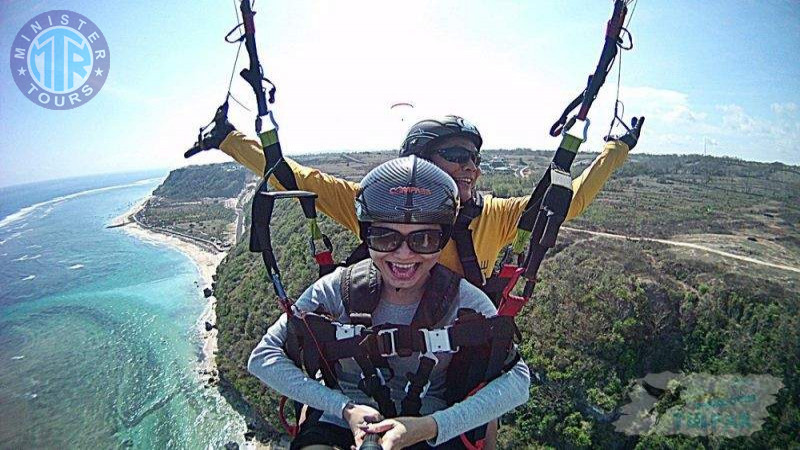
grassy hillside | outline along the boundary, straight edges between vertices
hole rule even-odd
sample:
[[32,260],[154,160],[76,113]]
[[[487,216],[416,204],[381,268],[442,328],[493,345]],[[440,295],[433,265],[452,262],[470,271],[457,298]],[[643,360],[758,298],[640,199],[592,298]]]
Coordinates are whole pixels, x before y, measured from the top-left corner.
[[[800,422],[800,274],[693,249],[653,242],[613,239],[565,229],[543,266],[534,299],[517,319],[523,335],[521,349],[527,363],[545,375],[545,382],[531,386],[531,401],[505,417],[499,440],[502,448],[786,448],[797,444]],[[800,267],[800,170],[796,167],[699,156],[657,156],[633,154],[585,213],[567,226],[624,235],[678,240],[778,264]],[[626,402],[634,379],[662,371],[722,374],[771,374],[784,382],[762,430],[750,436],[730,439],[674,435],[629,436],[615,431],[611,419]],[[220,374],[275,428],[277,396],[244,370],[247,356],[279,312],[259,256],[247,252],[247,235],[232,250],[218,270],[216,283]],[[298,206],[287,202],[277,208],[272,234],[289,292],[296,296],[316,278],[315,268],[308,253],[306,232]],[[516,170],[531,165],[534,177],[518,178],[506,172],[486,173],[480,187],[502,195],[522,195],[531,189],[552,153],[511,150],[486,153]],[[302,158],[304,163],[353,179],[389,156],[389,153],[320,155]],[[355,243],[353,235],[324,219],[322,226],[335,242],[340,260]],[[594,155],[580,154],[573,175],[589,165]]]
[[172,171],[162,185],[157,188],[153,194],[159,197],[169,198],[176,201],[190,201],[205,198],[216,198],[220,197],[229,198],[236,197],[241,190],[249,173],[235,163],[220,164],[199,166],[190,166]]

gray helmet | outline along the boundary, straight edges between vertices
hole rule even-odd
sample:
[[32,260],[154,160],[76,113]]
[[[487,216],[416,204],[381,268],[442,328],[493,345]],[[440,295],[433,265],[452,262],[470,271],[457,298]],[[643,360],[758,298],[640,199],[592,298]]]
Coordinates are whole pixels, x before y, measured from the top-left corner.
[[427,159],[430,155],[432,146],[443,139],[452,136],[462,136],[471,140],[475,145],[479,151],[482,145],[482,138],[478,130],[473,124],[459,116],[449,115],[439,119],[429,119],[421,121],[412,126],[409,131],[401,146],[399,156],[417,155]]
[[373,222],[438,224],[448,228],[454,223],[459,205],[458,187],[452,177],[430,162],[415,156],[392,159],[376,167],[363,178],[355,202],[358,221],[363,224]]

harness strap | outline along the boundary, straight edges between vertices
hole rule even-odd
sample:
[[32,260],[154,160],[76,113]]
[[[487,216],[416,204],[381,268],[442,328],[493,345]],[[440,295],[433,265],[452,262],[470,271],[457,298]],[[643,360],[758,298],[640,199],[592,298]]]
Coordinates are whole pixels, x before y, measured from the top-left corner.
[[[317,337],[326,360],[333,361],[348,358],[355,358],[366,351],[373,362],[382,365],[382,361],[393,356],[407,357],[416,352],[426,355],[441,353],[455,353],[462,347],[485,345],[497,339],[498,330],[506,326],[504,322],[507,318],[494,317],[486,318],[479,313],[474,319],[459,322],[442,328],[427,329],[403,325],[391,325],[383,327],[369,328],[332,322],[320,316],[306,313],[305,317],[312,331]],[[314,363],[312,368],[319,365]]]
[[389,388],[381,377],[370,356],[369,343],[369,339],[364,339],[359,345],[360,350],[357,355],[354,355],[354,359],[361,369],[364,377],[359,382],[358,386],[364,393],[372,398],[377,402],[379,410],[384,417],[388,418],[392,418],[397,416],[396,408],[391,398],[391,392]]
[[422,354],[419,359],[419,364],[416,373],[408,372],[406,375],[408,382],[406,388],[406,395],[401,402],[401,414],[404,416],[419,416],[422,402],[421,398],[425,395],[430,384],[430,377],[435,366],[439,361],[432,353],[428,355]]
[[526,269],[524,276],[529,279],[535,279],[538,270],[547,250],[555,245],[560,226],[564,221],[569,209],[573,194],[570,174],[553,164],[549,171],[550,184],[544,194],[534,223],[528,256],[525,262]]
[[371,260],[364,260],[344,269],[341,274],[340,285],[342,301],[346,312],[350,317],[354,314],[365,314],[371,316],[372,312],[377,307],[380,297],[381,282],[377,269],[374,265]]
[[345,260],[343,263],[344,266],[350,266],[356,263],[369,258],[369,252],[366,243],[362,241],[351,253]]
[[458,213],[452,232],[452,239],[454,240],[464,274],[464,278],[477,287],[483,286],[485,282],[484,274],[479,265],[478,259],[476,254],[472,237],[472,231],[468,227],[473,220],[481,215],[484,205],[482,196],[478,196],[464,205]]

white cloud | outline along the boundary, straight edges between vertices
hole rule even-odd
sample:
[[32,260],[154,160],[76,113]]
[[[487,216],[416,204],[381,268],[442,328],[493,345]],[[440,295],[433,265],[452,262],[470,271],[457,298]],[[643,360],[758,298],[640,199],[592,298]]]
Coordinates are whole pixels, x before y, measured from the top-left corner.
[[723,127],[748,134],[755,133],[760,133],[764,131],[764,124],[756,120],[749,115],[745,113],[744,109],[738,105],[733,104],[729,105],[718,105],[717,109],[723,113],[722,119]]
[[[644,86],[622,88],[620,95],[626,106],[625,118],[643,115],[648,118],[636,151],[651,153],[702,153],[705,149],[710,154],[720,156],[734,156],[749,160],[771,161],[779,160],[793,164],[800,163],[800,152],[796,143],[800,141],[800,121],[797,114],[799,106],[793,102],[769,104],[772,114],[760,115],[742,105],[734,104],[716,105],[712,111],[707,112],[694,105],[690,95],[681,91]],[[601,118],[604,111],[613,111],[614,92],[607,92],[599,97],[594,110]],[[590,134],[590,141],[596,143],[608,129],[603,126],[593,126],[594,132]]]
[[792,115],[796,112],[798,108],[797,104],[790,102],[785,103],[773,103],[771,106],[772,111],[779,115],[783,115],[784,114],[788,115]]
[[626,102],[642,111],[642,114],[657,117],[659,121],[674,124],[696,123],[705,121],[707,117],[706,113],[694,110],[690,105],[688,94],[673,90],[648,87],[631,87],[624,90]]

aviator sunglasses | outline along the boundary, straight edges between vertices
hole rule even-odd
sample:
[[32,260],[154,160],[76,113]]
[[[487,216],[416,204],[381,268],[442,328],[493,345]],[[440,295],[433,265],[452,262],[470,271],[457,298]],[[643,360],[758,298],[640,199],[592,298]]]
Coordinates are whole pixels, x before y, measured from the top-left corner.
[[372,226],[367,230],[366,241],[368,248],[380,252],[392,252],[400,248],[403,242],[406,242],[410,250],[419,254],[432,254],[441,250],[441,245],[443,238],[442,230],[430,229],[415,231],[405,235],[395,230],[376,226]]
[[463,147],[450,147],[436,150],[436,153],[449,162],[460,164],[465,164],[471,160],[476,166],[480,164],[481,160],[480,154],[476,152]]

